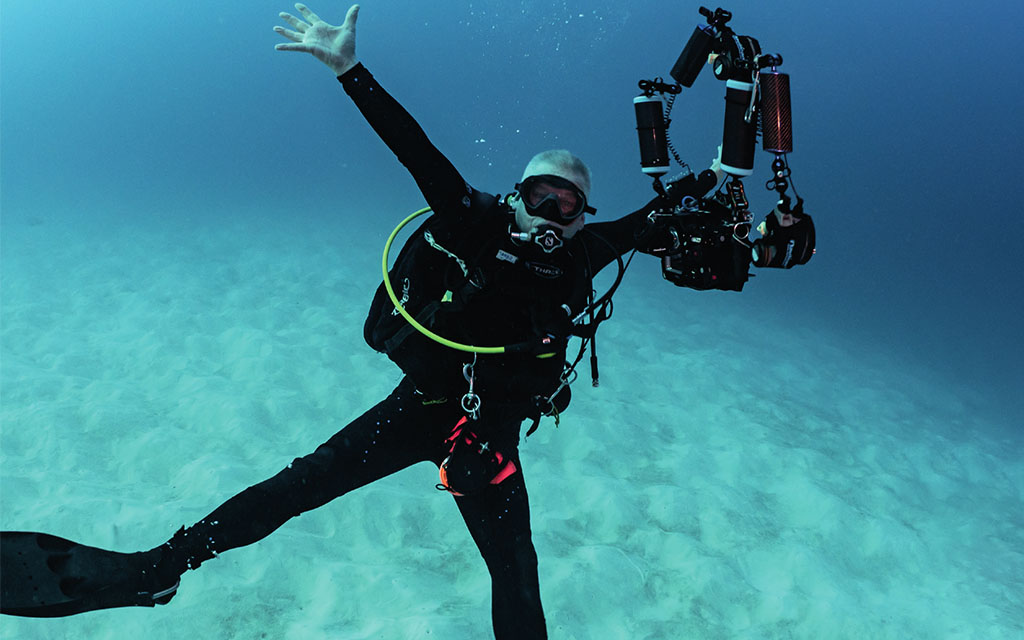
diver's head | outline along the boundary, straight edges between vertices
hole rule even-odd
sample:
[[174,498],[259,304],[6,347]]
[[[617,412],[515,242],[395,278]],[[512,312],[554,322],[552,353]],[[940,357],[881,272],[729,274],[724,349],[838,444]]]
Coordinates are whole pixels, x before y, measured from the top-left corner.
[[590,171],[581,160],[566,150],[549,150],[535,155],[528,164],[509,201],[515,212],[516,224],[521,232],[532,234],[542,227],[555,227],[563,237],[570,238],[583,228],[585,214],[596,211],[586,203],[590,190]]

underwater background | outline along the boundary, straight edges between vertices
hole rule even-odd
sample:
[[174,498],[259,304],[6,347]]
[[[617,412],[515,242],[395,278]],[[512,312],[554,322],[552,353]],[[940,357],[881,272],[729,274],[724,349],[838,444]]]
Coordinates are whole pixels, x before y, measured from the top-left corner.
[[[758,270],[743,292],[698,292],[669,285],[652,257],[635,258],[600,336],[601,387],[589,387],[585,369],[559,429],[548,421],[523,445],[543,599],[551,638],[1024,638],[1023,286],[1019,242],[1022,86],[1012,71],[1022,52],[1020,2],[892,4],[872,0],[857,3],[731,2],[732,28],[782,56],[793,85],[793,181],[817,227],[817,255],[791,271]],[[413,181],[362,119],[328,69],[308,55],[274,51],[283,3],[3,1],[0,20],[0,528],[44,531],[122,552],[151,547],[316,446],[389,392],[400,372],[362,342],[362,321],[380,277],[380,251],[391,228],[423,203]],[[508,193],[534,152],[567,147],[591,165],[597,220],[613,219],[643,205],[653,193],[639,165],[632,101],[640,79],[665,77],[700,17],[691,2],[429,2],[366,0],[359,18],[357,55],[476,188]],[[0,638],[476,638],[490,635],[489,578],[451,499],[433,490],[437,469],[421,464],[294,520],[265,540],[187,574],[172,604],[152,610],[112,610],[52,621],[0,617]],[[724,86],[707,70],[675,103],[671,133],[678,152],[698,171],[709,164],[721,139]],[[759,219],[771,209],[775,195],[763,189],[773,157],[759,150],[746,193]],[[328,22],[340,24],[349,4],[310,4]]]

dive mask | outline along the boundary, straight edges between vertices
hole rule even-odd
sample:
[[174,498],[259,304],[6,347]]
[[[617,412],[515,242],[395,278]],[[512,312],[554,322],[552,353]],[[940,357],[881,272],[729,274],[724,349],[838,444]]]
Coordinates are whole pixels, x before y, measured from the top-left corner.
[[528,177],[514,186],[522,199],[528,214],[563,224],[569,223],[585,213],[596,213],[595,209],[587,205],[586,197],[582,190],[569,180],[551,174],[542,174]]

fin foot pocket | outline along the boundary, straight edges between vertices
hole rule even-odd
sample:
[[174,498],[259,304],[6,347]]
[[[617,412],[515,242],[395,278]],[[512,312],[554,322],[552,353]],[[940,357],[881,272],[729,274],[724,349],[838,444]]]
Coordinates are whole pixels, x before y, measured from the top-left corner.
[[59,617],[100,609],[128,606],[152,606],[169,602],[180,585],[179,575],[160,571],[161,548],[135,553],[120,553],[92,547],[44,533],[2,531],[0,535],[0,613],[32,617]]

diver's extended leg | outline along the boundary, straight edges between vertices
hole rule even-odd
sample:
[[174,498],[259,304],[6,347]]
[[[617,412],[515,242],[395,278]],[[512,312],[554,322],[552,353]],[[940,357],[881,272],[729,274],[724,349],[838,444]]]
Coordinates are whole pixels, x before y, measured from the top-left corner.
[[168,561],[183,572],[222,552],[261,540],[293,517],[319,507],[348,492],[431,457],[441,439],[422,423],[429,410],[409,382],[403,381],[387,398],[352,422],[309,455],[296,459],[275,476],[248,488],[231,498],[195,525],[178,533],[168,544]]
[[471,534],[487,565],[492,581],[492,619],[496,640],[537,640],[547,638],[546,630],[539,589],[537,555],[531,540],[528,497],[517,452],[509,452],[520,471],[502,482],[478,494],[456,498],[456,502]]
[[[175,593],[180,575],[220,552],[259,541],[294,516],[320,506],[345,493],[422,460],[437,460],[447,409],[424,405],[422,396],[415,395],[412,385],[404,381],[383,401],[344,428],[310,455],[295,460],[276,476],[242,491],[191,528],[179,530],[167,543],[146,552],[127,554],[104,550],[43,533],[27,532],[3,532],[0,541],[0,613],[29,616],[64,616],[102,608],[166,603]],[[428,425],[439,425],[433,432]]]

